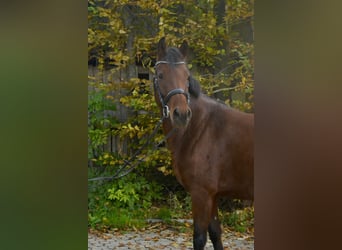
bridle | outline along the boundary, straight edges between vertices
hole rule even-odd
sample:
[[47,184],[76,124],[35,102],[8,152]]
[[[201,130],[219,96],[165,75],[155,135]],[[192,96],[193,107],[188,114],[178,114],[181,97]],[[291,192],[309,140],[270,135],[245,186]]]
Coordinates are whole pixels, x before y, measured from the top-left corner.
[[173,64],[177,65],[184,64],[186,63],[183,61],[173,63],[166,61],[157,61],[155,65],[155,71],[156,73],[153,80],[154,88],[156,92],[157,92],[162,106],[162,110],[163,118],[168,118],[170,114],[170,112],[169,108],[167,104],[173,95],[181,94],[185,96],[188,103],[189,105],[190,101],[190,97],[189,93],[186,93],[184,89],[178,88],[174,89],[168,92],[166,96],[164,97],[161,92],[159,86],[157,72],[157,66],[160,64]]

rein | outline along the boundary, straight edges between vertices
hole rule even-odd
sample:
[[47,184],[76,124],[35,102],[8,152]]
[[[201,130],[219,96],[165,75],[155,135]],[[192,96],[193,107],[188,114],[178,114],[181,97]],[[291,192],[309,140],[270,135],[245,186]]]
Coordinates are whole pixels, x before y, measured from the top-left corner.
[[[154,88],[156,92],[157,92],[162,106],[162,110],[163,118],[168,118],[170,114],[170,112],[169,108],[167,104],[173,95],[181,94],[185,96],[188,103],[190,102],[190,95],[184,91],[184,89],[179,88],[169,91],[165,97],[162,94],[159,87],[158,79],[157,74],[156,74],[153,79]],[[173,64],[177,65],[184,64],[186,63],[183,61],[171,63],[167,61],[157,61],[155,64],[155,71],[157,71],[157,66],[160,64]]]

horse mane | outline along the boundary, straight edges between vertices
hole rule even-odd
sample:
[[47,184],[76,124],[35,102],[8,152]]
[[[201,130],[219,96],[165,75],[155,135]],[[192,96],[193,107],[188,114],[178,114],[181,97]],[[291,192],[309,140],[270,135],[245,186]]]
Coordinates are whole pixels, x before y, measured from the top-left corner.
[[189,80],[189,91],[192,96],[196,98],[198,98],[200,96],[201,92],[201,88],[199,83],[196,79],[191,76],[193,75],[190,75]]

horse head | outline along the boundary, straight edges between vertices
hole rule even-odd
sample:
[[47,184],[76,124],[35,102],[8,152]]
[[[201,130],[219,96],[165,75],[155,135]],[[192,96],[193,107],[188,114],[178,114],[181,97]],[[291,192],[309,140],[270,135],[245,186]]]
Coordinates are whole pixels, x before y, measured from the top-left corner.
[[155,67],[156,74],[154,79],[155,97],[158,104],[162,109],[163,118],[170,118],[173,127],[186,127],[188,124],[192,116],[192,112],[189,106],[190,100],[190,94],[196,97],[198,97],[200,89],[198,82],[193,78],[191,76],[185,62],[188,51],[188,45],[185,40],[179,48],[172,47],[168,48],[166,47],[165,38],[161,38],[158,44],[158,49],[157,60]]

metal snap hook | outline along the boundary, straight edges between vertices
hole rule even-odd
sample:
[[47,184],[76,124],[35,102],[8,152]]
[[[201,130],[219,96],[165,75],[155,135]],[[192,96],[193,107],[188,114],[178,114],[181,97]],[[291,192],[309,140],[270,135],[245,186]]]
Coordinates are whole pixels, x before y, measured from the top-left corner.
[[168,105],[164,105],[163,110],[163,114],[164,118],[168,118],[170,113],[170,111]]

